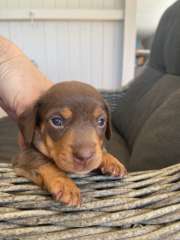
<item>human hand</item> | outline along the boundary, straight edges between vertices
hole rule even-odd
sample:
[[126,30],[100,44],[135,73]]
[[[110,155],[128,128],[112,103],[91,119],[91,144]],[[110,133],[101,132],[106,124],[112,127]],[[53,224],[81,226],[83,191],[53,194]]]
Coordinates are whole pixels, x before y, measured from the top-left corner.
[[15,44],[12,43],[8,40],[0,36],[0,106],[6,111],[8,115],[16,121],[21,113],[35,102],[41,94],[50,88],[54,84],[44,76],[24,54],[21,50],[17,48]]

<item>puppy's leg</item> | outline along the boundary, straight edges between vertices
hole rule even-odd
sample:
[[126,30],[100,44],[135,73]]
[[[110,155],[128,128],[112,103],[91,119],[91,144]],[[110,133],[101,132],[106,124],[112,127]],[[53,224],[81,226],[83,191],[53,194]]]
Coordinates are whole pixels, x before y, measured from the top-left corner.
[[127,171],[124,165],[117,159],[113,156],[107,152],[104,151],[103,154],[102,158],[102,162],[100,166],[101,171],[103,174],[107,174],[113,176],[118,176],[122,177],[127,174]]
[[80,205],[80,191],[73,181],[66,176],[61,170],[57,168],[55,164],[48,159],[43,155],[35,150],[31,148],[23,151],[13,160],[13,164],[17,175],[26,177],[31,180],[38,185],[48,190],[55,198],[55,199],[60,201],[66,204],[73,205]]

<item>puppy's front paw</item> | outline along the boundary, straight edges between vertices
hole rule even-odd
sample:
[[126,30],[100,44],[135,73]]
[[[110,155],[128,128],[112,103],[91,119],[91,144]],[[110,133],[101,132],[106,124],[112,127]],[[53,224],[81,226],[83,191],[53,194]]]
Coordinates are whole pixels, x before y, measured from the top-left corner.
[[80,192],[79,188],[75,185],[75,183],[66,177],[65,178],[60,176],[61,177],[56,177],[51,184],[51,185],[50,189],[49,189],[53,196],[54,196],[55,200],[60,201],[70,206],[79,206],[80,204]]
[[118,176],[122,177],[127,174],[127,171],[124,165],[117,159],[110,154],[106,153],[103,154],[103,159],[102,163],[100,167],[103,174],[107,174],[113,176]]

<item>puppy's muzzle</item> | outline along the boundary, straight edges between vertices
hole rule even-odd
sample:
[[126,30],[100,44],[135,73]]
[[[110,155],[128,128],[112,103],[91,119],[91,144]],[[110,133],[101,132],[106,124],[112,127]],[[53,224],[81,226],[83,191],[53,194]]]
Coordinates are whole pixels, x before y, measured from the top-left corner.
[[95,146],[93,145],[78,145],[80,146],[75,146],[73,149],[73,158],[76,163],[84,165],[85,164],[91,160],[92,160],[95,154]]

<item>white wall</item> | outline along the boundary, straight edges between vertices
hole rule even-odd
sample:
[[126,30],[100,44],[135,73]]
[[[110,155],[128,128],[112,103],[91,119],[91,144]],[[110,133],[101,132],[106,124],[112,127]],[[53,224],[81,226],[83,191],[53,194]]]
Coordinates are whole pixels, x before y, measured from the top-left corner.
[[139,33],[143,33],[143,35],[148,35],[153,34],[163,13],[168,7],[176,1],[177,0],[137,0],[137,30]]
[[[123,21],[37,21],[14,21],[0,21],[0,34],[10,39],[18,45],[30,58],[36,62],[38,66],[49,78],[55,82],[66,80],[76,79],[90,83],[98,88],[111,89],[120,88],[122,77],[123,40]],[[124,9],[124,0],[0,0],[0,9],[46,9]]]

